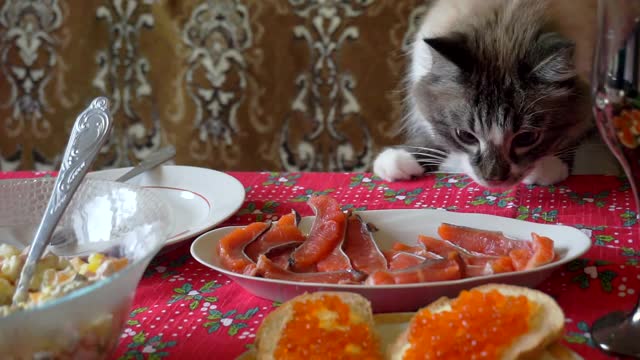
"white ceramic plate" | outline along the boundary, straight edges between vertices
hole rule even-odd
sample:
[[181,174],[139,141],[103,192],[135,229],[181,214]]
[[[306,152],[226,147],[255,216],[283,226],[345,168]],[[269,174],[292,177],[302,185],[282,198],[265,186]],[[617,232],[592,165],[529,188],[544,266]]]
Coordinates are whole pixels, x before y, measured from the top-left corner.
[[[167,165],[158,167],[129,180],[127,183],[137,185],[151,190],[167,203],[172,212],[173,224],[172,231],[165,245],[172,245],[194,237],[214,227],[232,216],[241,206],[245,198],[245,191],[243,185],[235,178],[225,173],[204,168],[185,166]],[[110,180],[114,180],[132,168],[128,167],[89,173],[87,176]]]
[[[254,295],[276,301],[285,301],[302,293],[326,290],[351,291],[362,295],[369,299],[375,312],[397,312],[414,311],[442,296],[455,297],[461,290],[487,283],[500,283],[534,287],[550,276],[553,271],[585,253],[591,247],[591,241],[584,233],[574,228],[565,226],[533,223],[514,219],[490,215],[450,212],[442,210],[417,209],[413,210],[378,210],[358,212],[365,221],[372,223],[380,230],[373,234],[381,249],[388,249],[397,240],[415,246],[419,234],[437,237],[437,228],[443,222],[473,227],[481,229],[503,231],[506,236],[522,239],[531,239],[531,231],[553,239],[559,260],[535,269],[523,271],[449,281],[395,285],[382,285],[376,286],[306,283],[261,278],[238,274],[227,270],[221,266],[217,252],[218,242],[224,235],[238,227],[227,227],[213,230],[198,237],[191,245],[191,254],[199,262],[228,276],[242,287]],[[314,217],[304,217],[300,225],[303,232],[307,234]]]

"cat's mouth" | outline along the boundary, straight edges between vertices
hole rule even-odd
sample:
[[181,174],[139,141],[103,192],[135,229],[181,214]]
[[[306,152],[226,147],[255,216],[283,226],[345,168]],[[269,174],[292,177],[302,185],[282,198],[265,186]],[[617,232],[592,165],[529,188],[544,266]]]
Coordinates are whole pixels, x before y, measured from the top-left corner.
[[473,180],[480,185],[490,189],[501,190],[499,189],[506,190],[517,187],[524,178],[528,172],[516,172],[518,173],[511,172],[507,178],[499,180],[487,179],[483,178],[473,171],[470,175]]

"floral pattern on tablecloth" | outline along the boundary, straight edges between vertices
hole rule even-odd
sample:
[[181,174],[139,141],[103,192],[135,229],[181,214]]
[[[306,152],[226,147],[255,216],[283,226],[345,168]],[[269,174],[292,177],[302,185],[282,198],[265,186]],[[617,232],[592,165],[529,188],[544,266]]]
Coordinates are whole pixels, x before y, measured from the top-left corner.
[[[434,208],[452,211],[485,213],[542,223],[557,223],[576,227],[589,236],[595,244],[585,256],[568,264],[538,287],[558,300],[567,317],[564,343],[587,359],[609,359],[594,347],[589,335],[589,327],[595,319],[610,310],[628,310],[634,306],[640,287],[640,254],[638,218],[629,185],[624,178],[599,176],[573,176],[563,183],[552,186],[520,186],[513,190],[491,191],[481,187],[462,175],[439,174],[412,181],[388,183],[370,174],[332,173],[265,173],[231,172],[243,184],[247,192],[246,200],[238,212],[221,226],[245,224],[258,220],[274,220],[294,209],[304,216],[313,214],[305,202],[313,194],[331,194],[347,209],[363,210],[401,208]],[[124,330],[114,359],[233,359],[246,350],[253,342],[262,319],[279,304],[253,296],[221,274],[199,264],[189,254],[190,240],[183,245],[160,254],[153,259],[140,282],[128,322]],[[33,172],[0,174],[0,178],[34,176]],[[36,176],[51,176],[51,173],[41,173]]]

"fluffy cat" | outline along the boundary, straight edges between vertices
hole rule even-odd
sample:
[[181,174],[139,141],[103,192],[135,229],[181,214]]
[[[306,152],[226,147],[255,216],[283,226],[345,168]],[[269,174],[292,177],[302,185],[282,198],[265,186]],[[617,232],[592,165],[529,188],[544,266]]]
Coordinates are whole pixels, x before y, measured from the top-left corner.
[[403,121],[403,128],[407,138],[406,144],[385,149],[374,161],[374,173],[387,181],[408,179],[432,171],[465,173],[478,183],[488,187],[510,187],[519,183],[549,185],[565,179],[570,172],[566,158],[588,131],[593,129],[587,81],[577,74],[574,61],[575,44],[554,30],[553,20],[548,14],[548,0],[439,0],[432,2],[415,37],[410,56],[410,65],[407,76],[407,114]]

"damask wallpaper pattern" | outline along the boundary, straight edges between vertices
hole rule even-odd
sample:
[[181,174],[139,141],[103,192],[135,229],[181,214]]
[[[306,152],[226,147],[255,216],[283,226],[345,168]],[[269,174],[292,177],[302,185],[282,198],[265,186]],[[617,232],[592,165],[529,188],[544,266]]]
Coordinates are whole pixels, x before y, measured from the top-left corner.
[[49,169],[57,167],[74,117],[98,94],[110,97],[115,123],[113,135],[102,150],[97,169],[133,165],[163,144],[170,143],[177,147],[176,163],[228,170],[352,171],[369,170],[374,156],[382,147],[400,141],[395,125],[401,116],[401,87],[409,41],[429,0],[3,0],[0,10],[0,170],[29,169]]
[[393,131],[394,119],[400,117],[399,86],[404,65],[403,43],[424,1],[364,0],[351,1],[323,0],[187,0],[5,0],[0,10],[0,170],[47,169],[57,167],[73,119],[94,96],[105,95],[111,99],[115,123],[113,135],[103,149],[97,168],[131,166],[165,143],[174,144],[178,150],[176,163],[230,170],[368,170],[376,150],[398,140]]

